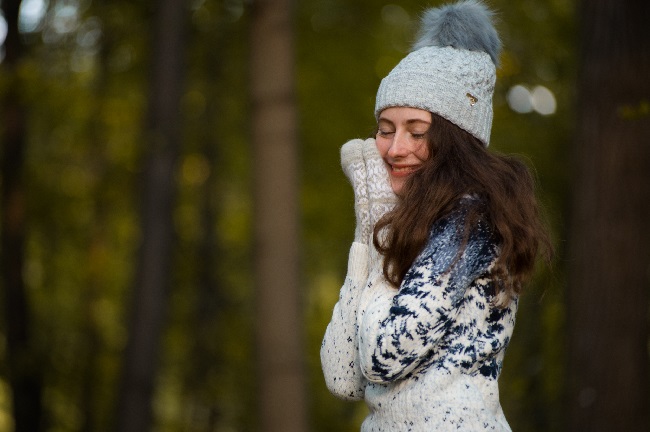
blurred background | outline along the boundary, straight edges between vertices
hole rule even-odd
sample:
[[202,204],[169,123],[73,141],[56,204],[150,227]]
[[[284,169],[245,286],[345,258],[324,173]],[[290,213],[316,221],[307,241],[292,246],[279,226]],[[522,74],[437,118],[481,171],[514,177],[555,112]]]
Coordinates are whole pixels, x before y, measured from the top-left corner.
[[[408,51],[420,12],[443,2],[355,0],[1,0],[0,27],[1,262],[0,297],[0,431],[357,431],[367,411],[363,403],[341,402],[328,393],[320,371],[319,346],[344,276],[354,227],[353,196],[339,165],[339,147],[348,139],[368,136],[374,128],[373,105],[378,83]],[[521,298],[518,320],[500,382],[502,405],[514,431],[649,431],[648,290],[650,286],[650,36],[650,3],[639,0],[490,0],[504,45],[494,101],[493,151],[520,154],[536,172],[540,197],[557,252],[551,269],[541,267]]]

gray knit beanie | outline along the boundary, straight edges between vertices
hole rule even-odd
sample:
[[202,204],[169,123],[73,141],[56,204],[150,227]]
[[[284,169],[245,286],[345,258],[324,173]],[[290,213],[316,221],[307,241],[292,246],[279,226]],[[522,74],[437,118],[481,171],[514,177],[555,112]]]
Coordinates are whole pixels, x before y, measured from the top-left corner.
[[403,106],[423,109],[440,115],[473,135],[488,146],[493,116],[492,96],[496,79],[496,68],[501,45],[498,35],[492,23],[492,12],[478,0],[465,0],[457,3],[427,10],[422,17],[418,38],[411,51],[381,82],[377,95],[375,109],[376,118],[386,107]]

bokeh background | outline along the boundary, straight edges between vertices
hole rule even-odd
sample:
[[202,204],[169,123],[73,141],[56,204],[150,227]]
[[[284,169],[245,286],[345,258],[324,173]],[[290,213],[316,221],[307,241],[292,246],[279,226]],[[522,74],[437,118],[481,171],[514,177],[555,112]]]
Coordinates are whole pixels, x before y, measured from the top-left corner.
[[[340,402],[328,393],[320,371],[319,346],[345,273],[354,222],[352,193],[339,166],[339,147],[348,139],[368,136],[374,127],[373,100],[380,80],[408,51],[422,10],[440,1],[345,0],[2,0],[0,72],[1,218],[0,431],[357,431],[367,411],[363,403]],[[494,100],[493,151],[520,154],[536,173],[541,201],[557,248],[552,269],[540,267],[521,299],[518,321],[500,382],[502,405],[514,431],[649,431],[648,290],[650,286],[650,51],[650,3],[640,0],[490,0],[504,45]]]

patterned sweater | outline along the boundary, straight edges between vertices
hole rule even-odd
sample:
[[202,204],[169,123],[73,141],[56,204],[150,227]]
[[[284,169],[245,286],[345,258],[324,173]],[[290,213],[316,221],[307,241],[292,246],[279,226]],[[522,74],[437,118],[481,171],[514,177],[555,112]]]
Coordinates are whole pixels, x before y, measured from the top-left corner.
[[381,258],[372,246],[353,242],[350,253],[348,272],[321,347],[321,360],[327,387],[338,397],[351,400],[364,398],[371,412],[362,425],[361,431],[510,431],[500,405],[497,379],[500,374],[504,354],[514,329],[517,299],[502,309],[494,306],[494,284],[486,277],[498,251],[493,235],[483,222],[479,222],[471,231],[462,255],[457,256],[463,241],[462,230],[466,214],[462,205],[457,211],[433,224],[427,245],[407,273],[398,291],[389,286],[381,273]]

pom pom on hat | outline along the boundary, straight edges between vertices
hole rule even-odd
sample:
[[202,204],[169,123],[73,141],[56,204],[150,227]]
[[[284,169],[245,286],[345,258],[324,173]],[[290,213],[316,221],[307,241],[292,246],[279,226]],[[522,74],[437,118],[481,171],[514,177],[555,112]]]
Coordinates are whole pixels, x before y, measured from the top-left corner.
[[483,4],[475,0],[466,0],[454,4],[450,4],[439,8],[428,9],[422,16],[420,30],[416,41],[413,45],[412,51],[428,46],[436,46],[441,47],[450,46],[454,48],[475,51],[482,51],[489,54],[494,64],[498,66],[498,59],[501,48],[501,43],[497,33],[492,24],[493,13]]
[[443,117],[475,136],[487,146],[489,142],[493,114],[492,105],[492,96],[496,79],[496,68],[501,45],[497,33],[492,24],[493,13],[478,0],[464,0],[457,3],[427,10],[422,16],[421,27],[412,51],[382,80],[376,97],[375,112],[377,119],[383,109],[394,106],[403,106],[423,109]]

